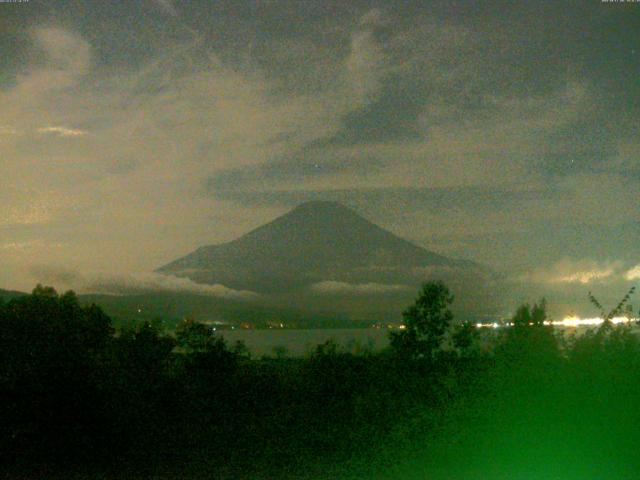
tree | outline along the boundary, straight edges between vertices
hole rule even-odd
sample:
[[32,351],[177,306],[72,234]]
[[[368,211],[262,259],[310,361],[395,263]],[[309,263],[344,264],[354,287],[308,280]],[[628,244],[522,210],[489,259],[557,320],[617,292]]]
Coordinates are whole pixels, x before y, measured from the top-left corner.
[[470,321],[466,321],[456,326],[452,335],[453,346],[457,349],[461,357],[468,358],[478,354],[480,334],[480,330]]
[[592,293],[591,291],[588,294],[589,301],[600,311],[600,316],[604,321],[601,328],[603,330],[607,330],[611,325],[611,320],[615,317],[623,314],[623,312],[627,314],[630,319],[634,311],[628,303],[632,295],[634,294],[636,287],[632,286],[623,298],[619,301],[617,305],[607,313],[605,313],[605,309]]
[[453,315],[449,308],[453,301],[453,297],[445,284],[439,281],[425,283],[422,287],[418,297],[413,304],[403,312],[404,329],[399,332],[391,332],[391,346],[397,353],[415,358],[433,359],[436,353],[440,350],[443,339],[453,319]]
[[547,319],[546,307],[546,301],[543,297],[540,302],[531,306],[528,304],[522,304],[517,310],[511,321],[511,322],[516,330],[522,329],[526,329],[529,327],[542,327]]
[[105,348],[112,340],[111,319],[96,305],[83,306],[72,290],[59,296],[54,288],[38,285],[30,295],[16,297],[0,308],[0,418],[0,451],[14,450],[17,456],[38,450],[38,459],[45,461],[53,459],[67,461],[86,448],[85,440],[91,438],[93,429],[100,420],[100,402],[95,380]]
[[186,318],[176,327],[176,337],[178,345],[184,352],[185,367],[191,374],[203,374],[208,377],[225,375],[234,370],[237,365],[238,358],[242,352],[242,347],[236,350],[229,349],[223,337],[214,334],[211,327],[205,324],[198,322],[190,318]]
[[511,327],[504,329],[498,349],[500,356],[507,360],[507,364],[511,366],[515,363],[524,363],[538,366],[547,362],[554,362],[558,360],[560,353],[557,339],[554,333],[553,326],[545,323],[548,319],[546,301],[544,298],[532,306],[526,303],[519,306],[511,320]]
[[606,351],[622,351],[621,345],[625,345],[625,349],[634,350],[628,345],[634,345],[637,340],[632,332],[630,323],[614,326],[612,320],[618,316],[625,316],[630,320],[634,317],[633,306],[629,303],[632,296],[635,292],[636,287],[632,286],[616,305],[607,312],[605,308],[592,293],[588,291],[588,298],[591,304],[598,309],[603,322],[598,328],[587,331],[581,338],[575,340],[573,347],[572,354],[579,363],[588,364],[591,358],[598,357],[603,358]]

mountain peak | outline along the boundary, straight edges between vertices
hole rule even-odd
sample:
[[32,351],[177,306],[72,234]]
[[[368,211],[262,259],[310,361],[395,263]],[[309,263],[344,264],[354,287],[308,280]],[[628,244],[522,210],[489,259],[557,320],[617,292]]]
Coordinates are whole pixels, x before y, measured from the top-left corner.
[[228,243],[203,247],[188,255],[160,268],[160,271],[190,278],[198,283],[221,283],[233,288],[263,291],[301,288],[317,282],[328,280],[362,283],[400,283],[432,267],[457,267],[457,262],[413,244],[374,224],[343,204],[332,201],[309,201],[299,205],[287,213],[263,225]]
[[321,215],[331,215],[348,216],[352,217],[355,216],[360,217],[355,211],[341,203],[333,201],[317,200],[304,202],[298,205],[285,215],[312,215],[316,216]]
[[353,212],[350,208],[340,203],[335,201],[323,200],[311,200],[299,204],[291,211],[306,210],[329,210],[348,211]]

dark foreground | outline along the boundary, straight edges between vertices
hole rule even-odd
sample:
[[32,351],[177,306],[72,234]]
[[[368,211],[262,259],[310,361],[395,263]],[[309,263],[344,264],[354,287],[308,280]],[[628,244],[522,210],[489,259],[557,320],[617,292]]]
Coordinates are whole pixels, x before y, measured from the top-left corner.
[[319,346],[308,358],[250,358],[241,345],[229,346],[197,322],[184,322],[171,337],[149,323],[114,333],[110,319],[97,307],[81,307],[73,292],[59,296],[52,289],[38,288],[32,294],[0,305],[0,457],[3,478],[135,478],[308,479],[632,479],[640,469],[640,343],[627,327],[605,326],[579,338],[559,338],[539,321],[545,313],[538,307],[520,309],[515,327],[497,332],[450,327],[445,303],[430,311],[432,304],[414,306],[405,312],[409,333],[392,340],[389,351],[357,355],[341,352],[331,341]]

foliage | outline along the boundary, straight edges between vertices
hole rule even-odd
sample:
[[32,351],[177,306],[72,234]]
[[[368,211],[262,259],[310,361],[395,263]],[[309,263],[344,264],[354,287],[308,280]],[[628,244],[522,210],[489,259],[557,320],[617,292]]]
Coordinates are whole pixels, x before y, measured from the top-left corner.
[[561,354],[560,347],[552,326],[545,324],[547,319],[546,302],[544,298],[532,306],[526,303],[519,306],[510,322],[513,327],[504,329],[498,342],[497,349],[500,358],[504,361],[507,368],[511,368],[515,363],[522,365],[528,365],[534,368],[544,367],[552,369],[552,364],[558,362]]
[[[582,478],[606,477],[606,471],[580,452],[588,451],[604,464],[620,478],[631,478],[640,466],[635,450],[640,435],[636,431],[640,416],[632,406],[640,402],[640,340],[628,324],[593,330],[560,343],[551,326],[546,325],[546,301],[521,305],[512,319],[513,327],[506,327],[489,340],[492,348],[480,349],[480,330],[468,321],[452,327],[451,294],[442,283],[425,284],[416,302],[404,312],[406,330],[393,334],[391,351],[355,355],[331,340],[317,346],[307,358],[286,357],[251,359],[242,344],[231,347],[209,326],[187,318],[171,334],[149,321],[115,331],[99,306],[82,306],[72,291],[59,295],[53,288],[38,286],[32,294],[0,304],[0,454],[6,478],[105,478],[409,478],[417,471],[430,478],[486,478],[499,471],[518,479],[523,471],[552,479],[558,471],[545,471],[543,463],[565,456],[571,460],[565,473],[579,470]],[[444,347],[450,338],[453,349]]]
[[608,326],[611,320],[616,317],[622,315],[625,310],[625,306],[629,307],[626,311],[628,312],[632,310],[630,305],[628,303],[636,288],[635,286],[632,286],[625,295],[618,303],[616,306],[607,313],[606,314],[604,308],[594,295],[590,291],[588,294],[589,302],[593,305],[598,309],[600,313],[600,317],[605,320],[604,324]]
[[452,338],[453,346],[455,347],[462,357],[470,357],[477,356],[479,353],[480,330],[470,321],[465,321],[456,326],[455,330],[453,331]]
[[418,297],[413,304],[403,312],[403,317],[405,329],[399,332],[391,332],[391,348],[399,354],[415,358],[424,358],[428,360],[432,360],[441,347],[445,335],[453,319],[453,315],[449,307],[453,301],[453,297],[450,293],[448,288],[443,282],[428,282],[423,285]]
[[[109,319],[96,305],[81,306],[76,295],[70,291],[60,296],[53,288],[38,285],[30,295],[15,298],[0,307],[0,399],[2,410],[0,425],[0,452],[23,448],[27,445],[52,443],[70,446],[85,442],[92,438],[89,425],[97,421],[98,412],[97,392],[91,376],[100,368],[96,356],[109,343],[112,332]],[[63,452],[58,459],[65,460]]]

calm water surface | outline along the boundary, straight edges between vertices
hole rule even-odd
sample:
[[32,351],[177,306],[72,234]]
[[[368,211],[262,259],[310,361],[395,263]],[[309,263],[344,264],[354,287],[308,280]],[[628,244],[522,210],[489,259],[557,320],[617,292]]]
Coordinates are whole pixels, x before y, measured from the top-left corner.
[[277,329],[255,330],[239,329],[222,331],[221,334],[231,346],[238,340],[243,341],[254,356],[273,355],[279,350],[290,356],[300,356],[308,354],[318,345],[332,339],[341,347],[351,352],[359,352],[366,350],[379,351],[388,345],[388,334],[389,330],[369,328],[367,329],[329,329],[297,330]]

